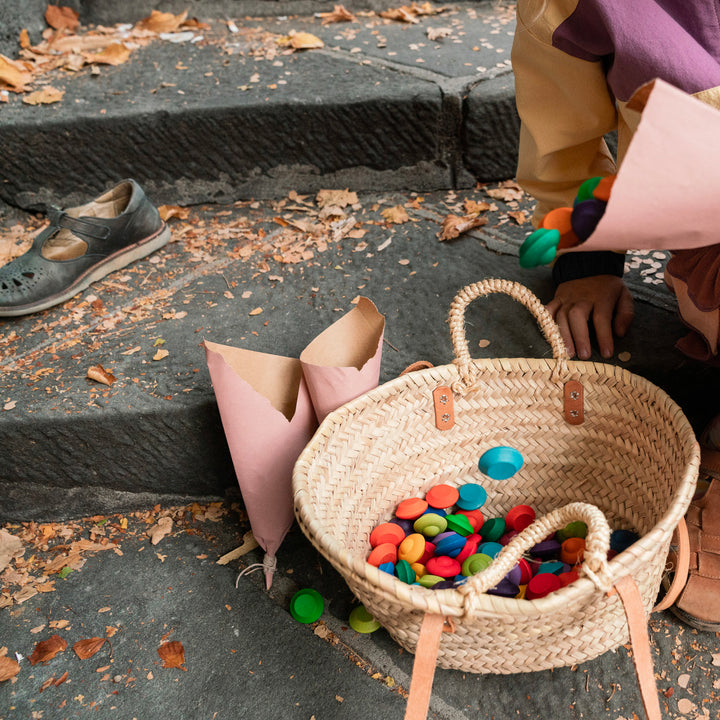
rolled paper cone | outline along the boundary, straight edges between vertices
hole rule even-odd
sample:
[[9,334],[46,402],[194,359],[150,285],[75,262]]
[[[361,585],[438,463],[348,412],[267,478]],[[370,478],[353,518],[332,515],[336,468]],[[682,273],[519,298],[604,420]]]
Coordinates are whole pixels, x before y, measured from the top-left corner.
[[[647,99],[640,120],[614,181],[604,214],[593,233],[572,252],[643,249],[672,250],[709,246],[717,243],[717,199],[720,195],[720,145],[716,142],[720,129],[720,111],[660,79],[639,89],[635,95]],[[560,249],[557,254],[569,251]]]
[[314,339],[300,355],[300,362],[319,423],[331,412],[347,402],[378,386],[385,321],[369,298],[360,297],[355,307]]
[[299,360],[204,341],[206,357],[222,423],[242,496],[255,539],[266,552],[265,569],[267,586],[271,585],[275,554],[294,521],[293,502],[291,488],[293,468],[301,452],[318,426]]

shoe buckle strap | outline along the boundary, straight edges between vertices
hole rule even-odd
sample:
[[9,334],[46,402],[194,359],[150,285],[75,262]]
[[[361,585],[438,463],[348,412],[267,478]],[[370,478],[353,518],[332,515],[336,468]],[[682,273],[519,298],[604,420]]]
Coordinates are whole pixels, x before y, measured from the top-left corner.
[[110,234],[110,229],[106,223],[92,218],[83,217],[75,218],[69,215],[65,211],[55,208],[48,209],[48,215],[51,225],[60,228],[66,229],[81,237],[87,237],[98,240],[102,240],[107,239]]

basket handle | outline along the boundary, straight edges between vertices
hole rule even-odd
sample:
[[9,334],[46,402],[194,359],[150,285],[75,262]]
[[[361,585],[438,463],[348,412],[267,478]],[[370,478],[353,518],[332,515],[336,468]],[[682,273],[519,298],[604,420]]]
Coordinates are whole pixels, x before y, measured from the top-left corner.
[[525,306],[535,318],[545,338],[551,346],[556,364],[552,374],[553,381],[563,380],[568,374],[567,362],[569,357],[559,329],[549,312],[536,296],[524,286],[516,282],[502,279],[488,279],[468,285],[459,291],[452,303],[449,313],[449,323],[456,364],[461,378],[454,384],[452,389],[461,394],[473,386],[479,373],[471,358],[465,333],[464,321],[466,308],[474,299],[496,293],[507,294]]
[[613,586],[607,579],[608,568],[607,553],[610,546],[610,529],[604,514],[598,507],[587,503],[575,502],[554,510],[538,519],[511,540],[496,557],[488,568],[472,576],[456,589],[464,595],[464,608],[466,613],[471,613],[476,609],[482,594],[499,583],[512,569],[526,552],[553,532],[564,527],[570,522],[577,520],[583,520],[588,528],[584,558],[581,571],[593,581],[600,590],[607,591]]

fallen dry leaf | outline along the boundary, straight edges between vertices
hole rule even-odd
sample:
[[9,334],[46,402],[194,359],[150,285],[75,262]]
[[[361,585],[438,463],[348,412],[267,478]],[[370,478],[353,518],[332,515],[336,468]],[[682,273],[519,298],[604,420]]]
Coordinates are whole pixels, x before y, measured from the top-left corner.
[[169,356],[169,351],[161,348],[162,349],[158,349],[154,356],[153,355],[152,360],[157,361],[159,361]]
[[341,22],[352,22],[356,20],[355,16],[342,5],[335,5],[332,12],[319,13],[319,15],[322,19],[321,23],[322,25]]
[[277,42],[280,46],[290,47],[294,49],[319,49],[324,47],[323,41],[316,36],[306,32],[299,32],[291,31],[288,36],[279,38]]
[[158,520],[158,522],[147,531],[147,534],[150,538],[151,544],[156,545],[166,536],[171,532],[173,524],[172,518],[168,517],[163,517]]
[[225,554],[217,560],[217,564],[224,565],[246,554],[257,547],[258,547],[258,543],[253,534],[252,531],[247,531],[243,536],[243,542],[240,546]]
[[116,381],[116,377],[109,371],[105,369],[102,365],[98,364],[90,367],[87,371],[87,378],[108,386],[111,386]]
[[56,633],[48,639],[37,643],[30,658],[31,666],[40,663],[46,663],[59,653],[64,651],[67,646],[67,642]]
[[256,307],[248,313],[251,316],[255,316],[261,314],[264,310],[260,307]]
[[98,53],[88,53],[83,55],[88,63],[105,64],[115,66],[125,63],[130,57],[131,51],[124,43],[117,43],[109,44],[105,49]]
[[24,544],[20,539],[3,529],[0,529],[0,572],[5,569],[13,558],[19,557],[24,554]]
[[19,62],[16,62],[0,54],[0,83],[9,86],[9,89],[18,92],[24,91],[26,85],[33,81],[33,76],[26,66]]
[[343,208],[349,205],[354,205],[358,203],[358,198],[357,193],[349,191],[347,188],[344,190],[339,190],[321,189],[316,196],[316,203],[321,208],[328,206],[335,206]]
[[486,217],[476,216],[459,216],[450,214],[443,219],[442,226],[442,231],[437,235],[440,241],[443,241],[455,238],[471,229],[485,225],[488,221]]
[[158,211],[162,220],[166,221],[171,218],[177,218],[185,221],[189,216],[190,212],[190,208],[185,208],[175,205],[163,205],[158,207]]
[[6,656],[0,656],[0,682],[3,682],[16,676],[20,671],[20,664],[15,660]]
[[524,193],[522,189],[518,184],[511,180],[502,182],[497,188],[486,189],[485,191],[489,196],[504,202],[519,201],[524,197]]
[[[94,637],[86,639],[80,640],[73,644],[73,650],[78,657],[83,660],[91,657],[99,651],[106,642],[110,644],[107,638],[103,637]],[[112,646],[111,648],[110,656],[112,656]]]
[[151,15],[139,21],[135,27],[139,29],[146,30],[156,33],[167,33],[176,31],[184,22],[187,17],[187,10],[177,16],[170,13],[161,12],[157,10],[152,10]]
[[48,86],[42,89],[32,92],[22,98],[22,102],[29,105],[53,104],[61,101],[66,91],[57,89],[50,86]]
[[515,220],[518,225],[522,225],[529,220],[525,211],[510,211],[506,213],[510,217]]
[[13,400],[8,400],[3,406],[3,411],[8,411],[12,410],[16,407],[17,403],[17,401]]
[[382,217],[389,223],[400,224],[410,221],[410,219],[404,207],[400,205],[398,205],[391,208],[387,208],[381,212]]
[[79,15],[76,11],[69,7],[60,7],[56,5],[48,5],[44,16],[48,25],[54,29],[58,30],[62,30],[66,29],[74,32],[79,25]]
[[446,27],[442,27],[438,28],[428,27],[426,33],[429,40],[434,41],[438,39],[449,37],[452,33],[451,28]]
[[185,662],[184,648],[181,642],[177,641],[170,641],[162,644],[157,650],[158,654],[163,661],[163,668],[178,668],[184,671],[188,670],[183,666]]

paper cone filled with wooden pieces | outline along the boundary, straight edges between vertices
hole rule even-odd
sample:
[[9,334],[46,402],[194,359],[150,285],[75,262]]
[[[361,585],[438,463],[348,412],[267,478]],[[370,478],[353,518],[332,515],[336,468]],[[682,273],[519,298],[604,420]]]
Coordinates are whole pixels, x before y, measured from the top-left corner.
[[570,248],[558,250],[558,255],[568,251],[628,250],[639,249],[674,250],[704,247],[715,244],[720,240],[716,207],[720,192],[720,110],[715,108],[661,80],[655,80],[639,90],[628,105],[642,111],[641,119],[616,176],[606,207],[596,227],[583,243]]
[[266,587],[270,588],[276,565],[276,554],[294,519],[291,485],[294,464],[316,429],[319,420],[341,405],[377,386],[379,378],[384,328],[384,318],[368,298],[359,298],[356,307],[314,339],[302,354],[303,360],[204,341],[206,357],[222,423],[239,485],[254,537],[265,552],[264,564]]

